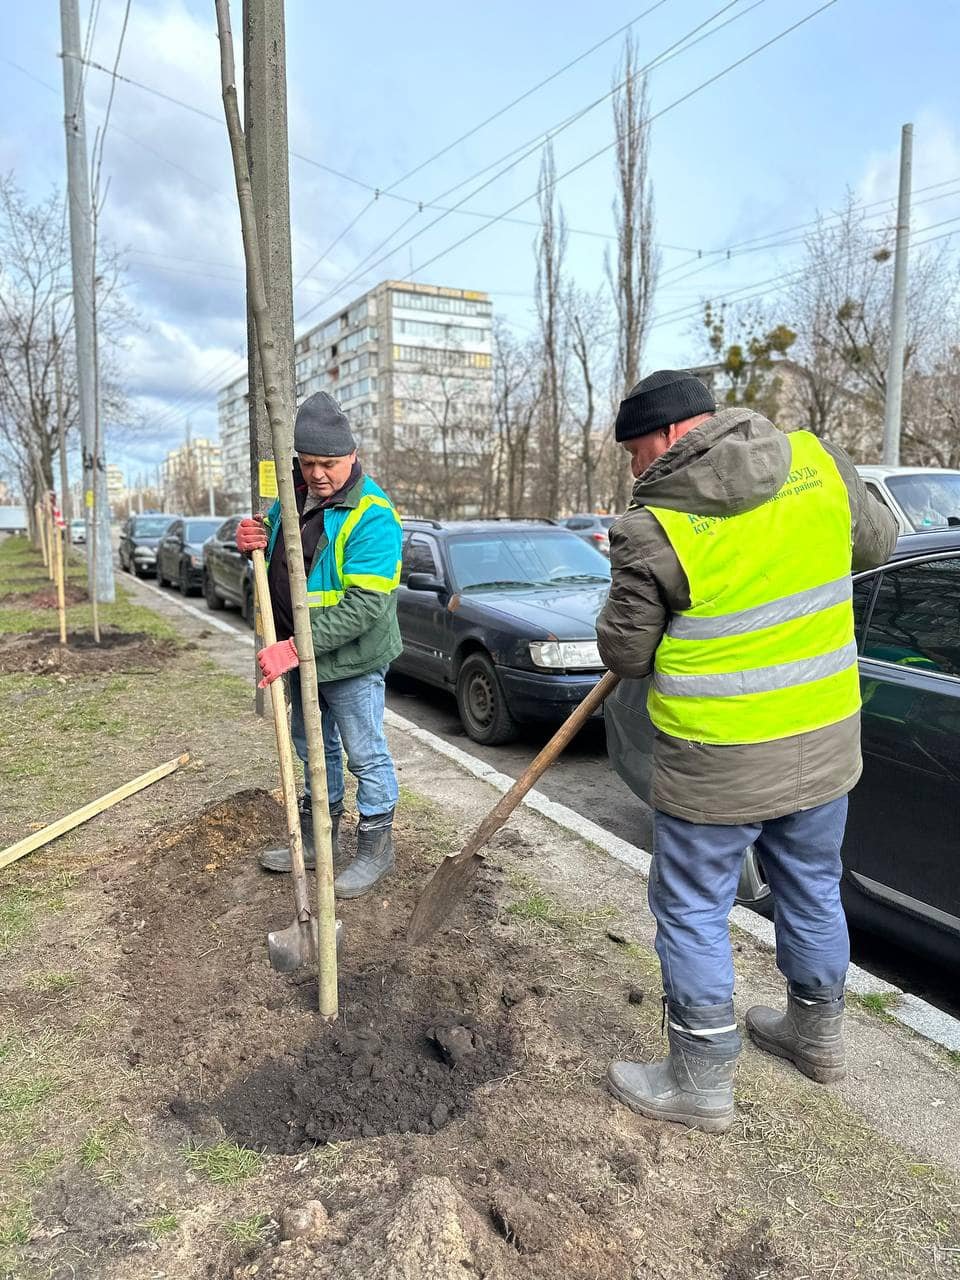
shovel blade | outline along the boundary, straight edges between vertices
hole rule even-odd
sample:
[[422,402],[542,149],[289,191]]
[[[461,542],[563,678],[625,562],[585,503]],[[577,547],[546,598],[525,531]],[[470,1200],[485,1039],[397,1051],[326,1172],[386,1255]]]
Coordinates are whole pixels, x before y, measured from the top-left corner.
[[[268,933],[267,940],[269,961],[274,970],[281,973],[292,973],[301,968],[316,966],[319,946],[318,928],[316,920],[302,923],[295,921],[285,928]],[[342,922],[336,921],[336,945],[339,950]]]

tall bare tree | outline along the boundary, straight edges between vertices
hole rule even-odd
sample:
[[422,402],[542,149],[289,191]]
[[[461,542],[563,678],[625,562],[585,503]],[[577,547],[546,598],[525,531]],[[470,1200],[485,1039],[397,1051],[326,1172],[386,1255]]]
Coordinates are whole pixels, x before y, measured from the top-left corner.
[[542,380],[539,376],[540,349],[538,340],[520,341],[510,331],[502,320],[496,320],[493,329],[493,420],[496,442],[495,483],[491,514],[505,514],[515,518],[527,512],[531,446],[533,427],[539,416]]
[[[649,97],[646,76],[640,71],[637,50],[632,35],[627,36],[612,101],[616,146],[616,195],[613,206],[617,240],[615,263],[607,257],[607,270],[619,324],[617,358],[612,399],[616,402],[639,380],[643,354],[649,329],[659,269],[659,256],[654,243],[654,197],[649,169],[650,151]],[[616,497],[619,510],[625,503],[630,477],[624,464]]]
[[553,516],[558,513],[560,501],[560,469],[566,350],[562,301],[563,266],[567,242],[567,233],[564,215],[556,194],[556,174],[552,143],[546,142],[543,151],[538,196],[540,231],[537,240],[536,301],[541,343],[541,394],[539,398],[538,465],[538,491],[535,506],[537,514]]
[[564,290],[563,303],[572,361],[569,379],[568,399],[574,447],[576,490],[568,495],[571,505],[592,512],[597,500],[595,477],[597,466],[609,439],[609,431],[598,431],[597,415],[598,401],[604,404],[603,387],[609,376],[609,362],[605,355],[611,336],[611,322],[607,300],[602,289],[592,294],[570,283]]

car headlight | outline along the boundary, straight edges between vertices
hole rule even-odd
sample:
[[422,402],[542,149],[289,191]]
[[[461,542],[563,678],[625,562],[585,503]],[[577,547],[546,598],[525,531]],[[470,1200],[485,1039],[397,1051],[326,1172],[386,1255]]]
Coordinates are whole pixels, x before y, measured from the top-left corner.
[[576,668],[603,668],[603,663],[600,657],[597,642],[593,639],[579,641],[545,641],[531,642],[529,646],[530,657],[536,666],[551,669]]

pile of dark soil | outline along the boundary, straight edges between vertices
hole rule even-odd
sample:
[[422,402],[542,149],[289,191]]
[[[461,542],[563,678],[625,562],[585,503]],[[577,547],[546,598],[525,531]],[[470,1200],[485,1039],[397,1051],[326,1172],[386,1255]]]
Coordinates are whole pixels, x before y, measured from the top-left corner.
[[[40,589],[17,592],[3,597],[3,604],[31,608],[56,609],[59,603],[57,590],[54,585],[48,584]],[[64,589],[65,604],[69,606],[87,602],[89,597],[85,588],[72,583],[66,583]]]
[[60,646],[58,634],[38,631],[0,637],[0,674],[24,673],[29,674],[63,673],[69,675],[103,674],[132,672],[153,673],[171,659],[180,646],[176,640],[154,638],[139,632],[125,632],[115,628],[102,628],[100,644],[95,643],[92,632],[69,632],[67,646]]

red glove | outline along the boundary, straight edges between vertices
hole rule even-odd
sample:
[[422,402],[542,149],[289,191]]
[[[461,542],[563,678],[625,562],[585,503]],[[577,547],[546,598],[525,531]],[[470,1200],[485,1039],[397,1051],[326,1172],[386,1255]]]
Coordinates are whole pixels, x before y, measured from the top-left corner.
[[279,677],[299,665],[299,659],[294,640],[291,638],[265,647],[258,652],[257,659],[264,678],[259,683],[259,687],[263,688],[269,685]]
[[237,525],[236,538],[238,550],[243,553],[249,553],[257,549],[266,550],[268,543],[267,533],[262,516],[246,517]]

